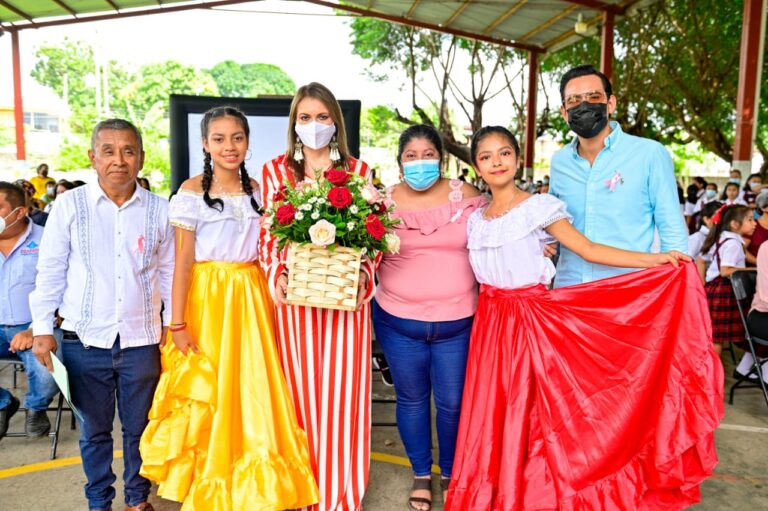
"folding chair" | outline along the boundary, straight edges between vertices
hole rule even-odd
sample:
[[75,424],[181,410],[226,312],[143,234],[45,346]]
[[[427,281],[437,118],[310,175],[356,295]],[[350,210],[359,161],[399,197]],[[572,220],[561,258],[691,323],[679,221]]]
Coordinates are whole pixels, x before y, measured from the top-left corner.
[[[379,345],[376,341],[372,335],[372,345],[371,356],[382,355],[383,357],[383,352]],[[397,422],[377,421],[372,422],[372,426],[379,427],[392,427],[397,426]],[[379,403],[396,404],[396,398],[372,398],[372,403]],[[380,370],[372,367],[372,372],[376,372]]]
[[[737,388],[749,388],[760,387],[768,406],[768,390],[762,378],[762,366],[768,363],[768,358],[761,361],[757,356],[755,346],[759,345],[768,347],[768,340],[759,338],[751,335],[747,321],[747,317],[755,291],[757,275],[755,271],[743,271],[735,271],[731,276],[731,282],[736,299],[740,315],[745,331],[745,339],[755,362],[747,375],[740,376],[730,389],[729,404],[733,404],[734,393]],[[751,375],[757,375],[757,380],[750,378]]]
[[[71,411],[69,407],[64,406],[64,396],[59,392],[56,407],[50,407],[45,411],[51,411],[55,412],[54,420],[48,435],[51,440],[51,444],[50,459],[52,460],[56,458],[62,416],[64,411]],[[13,388],[17,388],[17,374],[24,371],[24,367],[20,360],[15,358],[0,358],[0,365],[12,365],[13,375]],[[11,438],[27,437],[26,432],[8,432],[4,437]],[[76,428],[75,417],[72,413],[70,426],[73,431]],[[20,407],[17,413],[26,411],[25,407]]]

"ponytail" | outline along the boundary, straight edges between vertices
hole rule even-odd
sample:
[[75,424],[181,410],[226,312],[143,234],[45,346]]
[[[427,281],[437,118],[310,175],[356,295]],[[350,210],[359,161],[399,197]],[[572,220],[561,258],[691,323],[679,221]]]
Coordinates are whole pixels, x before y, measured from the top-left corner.
[[250,199],[251,206],[257,213],[262,214],[263,210],[259,206],[257,202],[253,196],[253,189],[250,177],[246,168],[244,162],[242,162],[240,168],[241,185],[244,192]]
[[740,227],[745,218],[752,211],[747,206],[739,205],[730,206],[726,205],[720,208],[712,218],[713,225],[702,246],[702,253],[706,254],[717,242],[724,231],[731,231],[731,222],[736,221]]
[[212,199],[209,193],[213,176],[213,171],[211,163],[211,154],[203,149],[204,155],[204,168],[202,181],[203,199],[207,206],[221,212],[224,208],[223,200],[219,198]]

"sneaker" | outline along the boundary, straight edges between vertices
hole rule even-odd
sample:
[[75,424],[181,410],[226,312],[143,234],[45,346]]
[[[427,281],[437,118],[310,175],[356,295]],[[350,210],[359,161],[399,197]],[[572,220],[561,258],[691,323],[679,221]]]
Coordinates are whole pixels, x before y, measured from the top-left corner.
[[15,396],[11,396],[11,401],[9,405],[5,408],[0,411],[0,439],[6,435],[11,417],[17,412],[20,406],[20,402]]
[[373,365],[379,370],[381,374],[382,382],[387,386],[393,386],[393,381],[389,367],[388,363],[383,355],[373,355]]
[[42,410],[27,410],[25,429],[27,436],[33,438],[41,437],[49,433],[51,425],[46,411]]

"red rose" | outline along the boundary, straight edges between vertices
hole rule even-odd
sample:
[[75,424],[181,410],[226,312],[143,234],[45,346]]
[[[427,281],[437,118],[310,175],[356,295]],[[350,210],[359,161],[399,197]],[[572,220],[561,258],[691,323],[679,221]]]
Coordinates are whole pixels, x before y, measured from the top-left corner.
[[287,186],[283,185],[274,193],[272,198],[273,202],[278,202],[286,200],[286,194]]
[[341,169],[330,169],[324,172],[324,176],[329,182],[335,186],[342,186],[346,184],[350,177],[350,174],[345,171]]
[[353,198],[350,192],[347,188],[341,187],[333,187],[328,193],[327,197],[332,206],[338,209],[342,209],[348,207],[352,202]]
[[373,212],[377,214],[377,215],[381,215],[387,212],[387,207],[381,202],[380,202],[372,205],[371,205]]
[[279,224],[284,225],[288,225],[292,223],[294,219],[296,212],[296,208],[291,204],[286,204],[279,207],[276,212],[275,215]]
[[373,214],[369,214],[366,219],[366,230],[371,236],[377,240],[381,240],[385,234],[386,230],[379,217]]

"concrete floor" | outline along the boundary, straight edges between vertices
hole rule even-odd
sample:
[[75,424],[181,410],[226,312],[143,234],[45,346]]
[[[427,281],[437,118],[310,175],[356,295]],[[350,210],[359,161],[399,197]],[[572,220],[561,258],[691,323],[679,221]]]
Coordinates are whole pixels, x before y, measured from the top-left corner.
[[[718,511],[726,509],[768,509],[768,409],[758,389],[748,389],[737,393],[734,405],[726,405],[726,416],[716,435],[720,463],[714,476],[702,485],[702,503],[691,508],[697,511]],[[78,458],[78,431],[69,430],[69,417],[66,413],[60,437],[57,460],[49,463],[50,440],[46,439],[6,438],[0,441],[0,511],[19,509],[34,511],[58,509],[74,510],[87,508],[82,489],[85,480]],[[412,477],[409,468],[400,463],[407,463],[396,427],[374,427],[372,439],[374,457],[372,461],[370,482],[364,503],[366,511],[403,511]],[[390,404],[374,404],[374,421],[394,421],[394,406]],[[174,511],[180,509],[178,504],[154,497],[152,501],[158,511]],[[122,461],[118,458],[113,465],[118,476],[116,510],[120,509]],[[391,389],[383,386],[375,374],[374,397],[391,396]],[[11,372],[3,365],[0,369],[0,385],[8,389],[11,385]],[[11,431],[23,431],[23,414],[19,413],[11,422]],[[434,511],[442,511],[442,497],[435,481]],[[730,385],[733,366],[728,355],[724,355],[727,376],[726,385]],[[119,425],[116,421],[115,449],[120,449]],[[17,396],[24,396],[23,381],[14,391]]]

